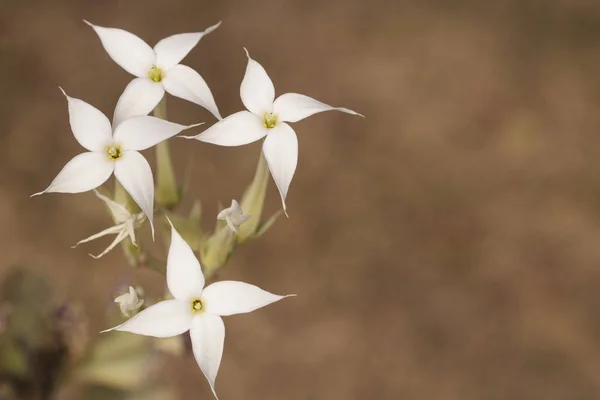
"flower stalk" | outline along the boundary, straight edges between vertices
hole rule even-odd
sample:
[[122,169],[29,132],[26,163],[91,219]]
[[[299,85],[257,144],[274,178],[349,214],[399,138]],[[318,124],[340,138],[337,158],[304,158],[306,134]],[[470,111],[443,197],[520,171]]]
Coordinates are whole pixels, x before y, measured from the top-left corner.
[[[169,145],[168,141],[164,141],[156,145],[157,174],[156,203],[170,209],[174,208],[180,201],[180,193],[177,184],[176,177],[171,157]],[[166,96],[164,96],[154,110],[153,115],[158,118],[167,120],[167,109]]]

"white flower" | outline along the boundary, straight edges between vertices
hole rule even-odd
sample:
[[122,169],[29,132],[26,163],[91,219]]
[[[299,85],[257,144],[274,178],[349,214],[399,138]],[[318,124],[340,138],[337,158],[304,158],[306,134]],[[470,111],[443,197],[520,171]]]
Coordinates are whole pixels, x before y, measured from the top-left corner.
[[137,246],[135,235],[135,229],[144,221],[145,217],[143,213],[134,214],[130,214],[126,207],[119,203],[99,193],[98,191],[94,190],[96,196],[107,204],[111,211],[115,225],[89,237],[78,242],[74,247],[80,245],[107,235],[115,234],[117,235],[114,240],[103,252],[96,256],[89,254],[94,258],[100,258],[109,252],[127,237],[129,237],[133,245]]
[[225,220],[230,229],[235,232],[239,232],[239,228],[242,224],[250,219],[251,215],[244,214],[238,202],[234,199],[232,202],[230,207],[223,210],[217,215],[217,220]]
[[275,92],[273,84],[263,67],[257,61],[251,59],[246,49],[248,60],[247,68],[240,89],[241,100],[248,111],[237,112],[218,122],[197,136],[183,138],[193,138],[201,141],[223,146],[240,146],[256,141],[266,136],[262,149],[271,173],[280,193],[284,211],[286,210],[285,198],[297,165],[298,153],[298,146],[297,137],[294,131],[286,122],[296,122],[320,112],[332,110],[336,110],[355,115],[363,116],[347,108],[333,107],[301,94],[291,93],[284,94],[275,99]]
[[152,171],[147,161],[139,152],[196,125],[185,126],[148,116],[139,116],[130,118],[117,125],[113,131],[107,117],[91,105],[79,99],[69,97],[63,92],[68,101],[70,123],[72,131],[76,139],[88,152],[81,153],[68,162],[46,189],[31,196],[50,192],[71,193],[80,193],[94,189],[103,184],[113,174],[145,214],[151,224],[154,234],[153,221],[154,187]]
[[126,87],[116,106],[113,121],[115,125],[119,124],[122,120],[132,116],[146,115],[156,107],[164,95],[165,91],[176,97],[181,98],[199,105],[210,111],[216,118],[221,119],[219,112],[210,89],[204,80],[195,70],[179,63],[198,43],[202,37],[218,28],[221,22],[214,25],[201,32],[176,34],[161,40],[152,48],[144,41],[136,35],[120,29],[96,26],[84,20],[98,34],[103,46],[111,58],[125,70],[136,77]]
[[114,330],[130,332],[136,334],[164,338],[182,334],[189,330],[195,359],[209,383],[216,398],[215,381],[222,357],[225,332],[221,317],[250,312],[287,297],[273,294],[246,283],[234,281],[222,281],[214,283],[204,288],[205,280],[199,263],[192,250],[171,224],[172,230],[171,242],[167,260],[167,286],[174,299],[163,301],[149,307],[124,323],[102,332]]
[[137,291],[131,286],[129,286],[129,292],[121,295],[115,298],[114,302],[118,303],[121,311],[124,316],[129,317],[143,305],[144,301],[143,299],[139,299]]

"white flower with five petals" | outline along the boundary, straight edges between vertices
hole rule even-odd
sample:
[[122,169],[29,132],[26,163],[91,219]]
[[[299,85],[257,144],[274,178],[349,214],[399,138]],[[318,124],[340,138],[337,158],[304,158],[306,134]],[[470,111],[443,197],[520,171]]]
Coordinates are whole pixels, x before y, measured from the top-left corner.
[[229,228],[234,232],[239,232],[239,229],[242,224],[250,219],[251,217],[250,215],[244,214],[242,209],[238,202],[234,199],[233,199],[230,207],[223,210],[217,215],[217,219],[226,221]]
[[286,211],[285,199],[292,179],[296,169],[298,157],[298,144],[297,137],[294,131],[286,122],[296,122],[320,112],[335,110],[354,115],[362,115],[346,108],[330,106],[307,96],[295,93],[286,93],[275,99],[274,85],[263,67],[251,57],[246,49],[248,60],[247,68],[240,89],[241,100],[248,111],[241,111],[233,114],[218,122],[200,134],[192,137],[183,137],[223,146],[240,146],[259,140],[266,136],[262,149],[271,173],[280,193],[284,211]]
[[144,213],[131,214],[125,206],[105,196],[94,190],[96,196],[104,202],[109,208],[112,214],[115,225],[78,242],[74,247],[91,241],[107,235],[116,234],[115,239],[103,252],[96,256],[89,254],[94,258],[98,259],[104,256],[120,243],[125,238],[129,237],[133,245],[137,246],[135,234],[135,229],[138,228],[145,219]]
[[199,73],[189,67],[178,63],[198,44],[202,37],[218,28],[221,22],[214,25],[201,32],[176,34],[160,40],[153,49],[144,40],[133,34],[121,29],[96,26],[84,20],[98,34],[103,46],[111,58],[125,70],[136,77],[127,86],[118,101],[113,118],[113,124],[117,125],[123,120],[131,116],[146,115],[156,107],[163,97],[166,91],[172,95],[202,106],[212,113],[217,119],[221,119],[219,112],[210,89]]
[[153,174],[149,164],[139,151],[147,149],[162,141],[172,137],[184,130],[198,125],[185,126],[148,116],[138,116],[127,119],[112,129],[108,118],[97,109],[84,101],[70,97],[63,91],[67,99],[71,129],[76,139],[88,152],[81,153],[68,162],[46,189],[31,196],[52,192],[67,193],[81,193],[97,188],[109,179],[114,172],[115,177],[139,206],[150,222],[154,235],[153,220],[154,190]]
[[265,291],[256,286],[236,281],[222,281],[214,283],[205,288],[205,280],[199,263],[192,250],[171,224],[171,242],[167,260],[166,276],[168,289],[174,298],[152,305],[124,323],[102,332],[115,330],[129,332],[136,334],[161,338],[172,337],[190,331],[191,340],[195,359],[209,383],[216,398],[215,382],[222,357],[225,333],[224,325],[221,317],[250,312],[289,296],[280,296]]

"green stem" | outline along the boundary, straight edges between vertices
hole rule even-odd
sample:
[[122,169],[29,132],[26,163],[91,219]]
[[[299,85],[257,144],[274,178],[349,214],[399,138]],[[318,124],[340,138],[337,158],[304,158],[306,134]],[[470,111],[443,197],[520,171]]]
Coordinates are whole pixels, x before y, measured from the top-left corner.
[[[179,203],[180,199],[174,168],[172,163],[168,141],[163,141],[156,146],[157,172],[157,185],[155,197],[157,203],[169,209],[171,209]],[[153,111],[153,115],[158,118],[167,120],[167,113],[166,94]]]

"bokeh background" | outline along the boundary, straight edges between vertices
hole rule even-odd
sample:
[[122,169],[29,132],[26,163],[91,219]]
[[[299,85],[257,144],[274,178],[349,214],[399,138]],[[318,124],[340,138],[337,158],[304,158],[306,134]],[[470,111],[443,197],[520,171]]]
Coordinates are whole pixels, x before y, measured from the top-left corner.
[[[130,77],[107,56],[95,34],[80,19],[133,31],[151,44],[170,34],[201,30],[221,19],[224,25],[201,41],[183,62],[204,75],[224,116],[241,109],[239,87],[245,68],[244,46],[270,73],[278,94],[295,91],[364,113],[366,120],[334,112],[321,114],[294,125],[300,144],[299,166],[288,196],[290,219],[281,219],[263,238],[239,249],[219,278],[247,281],[277,293],[299,293],[298,297],[250,314],[226,318],[227,339],[216,389],[222,399],[463,399],[600,399],[600,76],[600,2],[589,0],[414,1],[308,0],[181,0],[27,1],[0,0],[0,142],[3,155],[0,159],[0,277],[14,264],[28,263],[47,276],[61,294],[86,307],[91,335],[103,328],[117,283],[125,279],[160,289],[161,277],[145,270],[132,273],[119,249],[96,262],[86,254],[102,250],[100,241],[71,250],[72,244],[111,223],[94,194],[41,196],[30,200],[28,195],[43,189],[69,159],[82,150],[69,132],[66,104],[57,85],[109,114]],[[172,139],[178,171],[183,172],[193,158],[192,195],[201,198],[206,215],[217,214],[217,204],[239,196],[252,177],[261,144],[229,148]],[[165,359],[165,373],[183,399],[210,398],[208,385],[190,356]],[[169,119],[179,122],[213,121],[208,112],[183,100],[169,99]],[[273,184],[268,188],[267,214],[278,210],[280,199]]]

